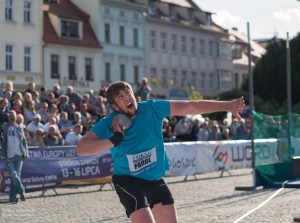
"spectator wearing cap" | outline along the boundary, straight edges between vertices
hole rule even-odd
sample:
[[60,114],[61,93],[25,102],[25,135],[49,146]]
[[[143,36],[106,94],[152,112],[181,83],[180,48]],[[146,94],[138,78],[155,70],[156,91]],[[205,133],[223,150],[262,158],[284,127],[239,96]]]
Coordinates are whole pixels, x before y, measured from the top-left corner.
[[28,139],[28,144],[29,146],[38,147],[44,147],[46,146],[44,140],[44,130],[42,128],[38,128],[35,133],[35,136],[29,140]]
[[77,124],[74,126],[74,130],[68,133],[66,137],[65,142],[64,144],[67,145],[77,145],[78,141],[82,138],[81,132],[82,134],[83,126],[81,124]]
[[35,114],[32,121],[28,124],[26,128],[29,133],[31,137],[34,137],[37,130],[37,129],[42,128],[43,130],[44,126],[41,122],[41,116],[39,114]]

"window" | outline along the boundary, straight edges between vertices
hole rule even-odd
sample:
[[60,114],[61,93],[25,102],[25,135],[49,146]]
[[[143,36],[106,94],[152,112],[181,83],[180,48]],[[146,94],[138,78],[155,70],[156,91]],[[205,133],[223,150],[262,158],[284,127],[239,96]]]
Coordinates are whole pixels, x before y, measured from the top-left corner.
[[125,81],[125,66],[126,65],[122,64],[120,66],[120,79],[121,81]]
[[111,77],[110,79],[111,75],[111,64],[107,62],[106,64],[105,62],[105,81],[109,83],[110,81],[111,83]]
[[75,57],[71,56],[69,58],[69,66],[68,64],[69,70],[69,79],[72,80],[77,80],[75,65],[76,63],[75,59],[76,61]]
[[139,67],[138,66],[134,66],[133,68],[134,72],[134,83],[137,84],[139,83]]
[[120,17],[125,17],[125,12],[124,11],[120,11],[119,14]]
[[139,29],[135,28],[133,30],[133,46],[135,47],[139,47],[139,42],[137,41],[139,40],[138,36],[139,38],[138,34],[138,30]]
[[191,81],[190,81],[193,87],[194,86],[195,88],[197,81],[197,77],[196,72],[191,72]]
[[219,42],[218,47],[218,54],[219,58],[223,59],[230,60],[232,59],[232,55],[231,44],[229,43],[223,42]]
[[63,20],[62,22],[61,20],[61,36],[66,37],[80,38],[79,37],[79,24],[76,22],[67,21]]
[[176,13],[176,9],[175,6],[170,4],[169,7],[169,15],[171,19],[176,19],[177,17]]
[[109,8],[105,8],[104,11],[104,12],[106,15],[110,15],[110,9]]
[[171,45],[171,49],[173,53],[176,53],[177,51],[177,38],[176,34],[172,34],[171,39],[172,39],[171,42],[172,40]]
[[166,85],[167,83],[168,78],[167,75],[167,69],[163,68],[165,69],[162,69],[162,79],[161,79],[163,84]]
[[172,84],[175,85],[177,84],[177,70],[172,70]]
[[201,56],[205,56],[205,43],[204,39],[200,39],[200,54]]
[[160,40],[160,47],[161,51],[166,51],[166,33],[161,33],[160,36],[161,37]]
[[186,38],[187,37],[183,36],[181,38],[181,51],[182,53],[186,53]]
[[212,58],[213,54],[213,41],[209,41],[209,47],[208,45],[209,49],[209,56],[211,56]]
[[187,77],[187,72],[185,71],[180,72],[182,73],[181,78],[181,83],[183,87],[185,83],[186,83]]
[[213,89],[214,85],[213,84],[214,80],[214,76],[213,73],[210,73],[209,76],[209,85],[208,83],[209,89]]
[[85,72],[86,80],[89,81],[93,81],[94,79],[92,69],[92,59],[90,58],[85,58]]
[[134,13],[133,15],[133,19],[136,20],[140,19],[139,18],[139,17],[138,13]]
[[59,77],[59,56],[57,55],[51,55],[51,78],[58,79]]
[[44,3],[59,3],[59,0],[44,0]]
[[25,47],[24,50],[24,71],[27,72],[31,72],[31,47]]
[[25,1],[24,4],[24,23],[31,23],[31,2],[29,1]]
[[200,75],[200,88],[203,89],[205,88],[205,74],[203,71]]
[[191,37],[191,46],[190,44],[191,49],[190,47],[191,51],[190,50],[191,54],[191,55],[195,55],[196,53],[196,41],[194,37]]
[[124,26],[120,26],[119,29],[119,39],[120,45],[123,45],[121,46],[125,45],[125,27]]
[[5,50],[6,67],[6,71],[12,71],[13,69],[13,46],[11,45],[6,45]]
[[232,83],[231,72],[224,70],[219,70],[219,76],[220,84],[219,82],[220,88],[220,90],[227,91],[225,90],[230,90],[232,87]]
[[105,37],[105,41],[106,43],[110,43],[110,24],[109,23],[105,23],[104,27],[105,31],[104,29]]
[[149,44],[151,49],[155,49],[156,47],[156,40],[155,42],[156,36],[156,32],[154,31],[150,31],[150,43]]
[[5,20],[8,21],[13,21],[13,0],[6,0],[5,3]]
[[150,1],[148,5],[148,13],[151,15],[155,15],[156,14],[156,10],[155,3],[151,1]]

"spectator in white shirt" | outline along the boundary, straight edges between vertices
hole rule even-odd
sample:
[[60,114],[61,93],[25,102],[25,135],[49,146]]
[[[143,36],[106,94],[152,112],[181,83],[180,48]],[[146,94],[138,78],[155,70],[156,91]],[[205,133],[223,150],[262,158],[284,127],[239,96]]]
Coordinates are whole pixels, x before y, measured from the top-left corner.
[[80,124],[76,124],[73,131],[68,133],[65,140],[65,145],[77,145],[78,141],[82,138],[81,132],[82,134],[83,126]]

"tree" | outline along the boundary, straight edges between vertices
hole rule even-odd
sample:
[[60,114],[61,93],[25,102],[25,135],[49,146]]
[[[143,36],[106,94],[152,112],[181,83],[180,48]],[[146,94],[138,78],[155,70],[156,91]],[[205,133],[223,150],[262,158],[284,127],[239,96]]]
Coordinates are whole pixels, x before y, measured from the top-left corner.
[[[286,41],[275,41],[267,47],[267,51],[258,62],[255,67],[253,71],[253,84],[254,94],[261,99],[267,104],[259,108],[263,111],[255,110],[259,112],[265,111],[271,114],[286,113],[287,90],[286,63]],[[292,106],[296,105],[300,100],[300,32],[297,36],[290,41],[291,63],[291,72],[292,102]],[[246,81],[242,88],[244,90],[248,92],[248,81]],[[256,106],[256,102],[254,101],[254,102]]]

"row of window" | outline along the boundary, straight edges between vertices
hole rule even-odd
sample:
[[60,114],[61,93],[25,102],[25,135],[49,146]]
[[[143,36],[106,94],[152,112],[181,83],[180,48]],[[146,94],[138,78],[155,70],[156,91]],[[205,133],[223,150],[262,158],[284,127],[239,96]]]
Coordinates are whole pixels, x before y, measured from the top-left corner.
[[[13,71],[14,67],[14,62],[13,57],[14,53],[14,49],[13,45],[6,45],[5,48],[5,70],[8,71]],[[25,46],[23,51],[24,65],[24,72],[31,72],[32,70],[31,71],[32,52],[32,48],[28,46]]]
[[[31,19],[32,13],[32,1],[30,0],[24,0],[23,7],[23,22],[26,23],[31,23],[32,21],[32,17]],[[9,21],[13,22],[14,20],[14,5],[16,1],[14,0],[5,0],[5,21]]]
[[[178,70],[174,69],[170,71],[170,75],[168,72],[168,69],[165,68],[161,69],[160,74],[161,78],[157,79],[158,73],[157,68],[153,67],[149,69],[151,77],[155,77],[162,86],[168,86],[172,85],[177,86],[185,86],[187,80],[197,90],[213,90],[216,88],[219,90],[229,90],[232,86],[232,82],[231,75],[230,71],[218,70],[217,76],[213,73],[209,73],[208,75],[204,72],[202,72],[198,75],[196,71],[192,71],[188,78],[188,73],[185,69],[178,73]],[[215,83],[217,84],[215,87]]]
[[[124,64],[120,64],[119,67],[119,77],[116,78],[120,80],[123,81],[128,81],[127,74],[127,66]],[[105,65],[105,81],[108,83],[115,81],[111,79],[112,75],[112,69],[111,71],[112,65],[112,64],[108,62],[106,62]],[[133,82],[136,84],[140,83],[139,82],[139,70],[140,72],[139,66],[135,65],[133,67]]]
[[[78,80],[78,76],[77,61],[76,57],[72,56],[69,56],[68,59],[68,79],[71,80]],[[53,79],[60,79],[60,72],[59,74],[60,68],[60,62],[59,55],[56,55],[52,54],[51,57],[51,64],[50,71],[52,80]],[[92,58],[85,58],[85,81],[94,81],[93,68],[93,62]]]

